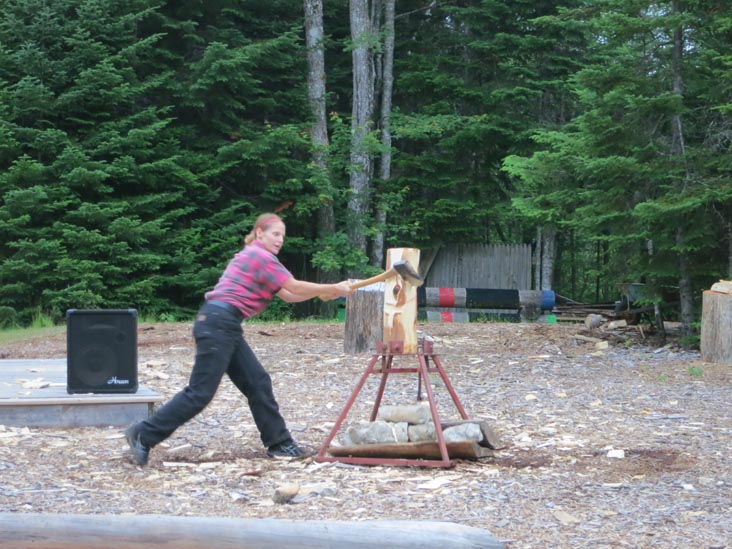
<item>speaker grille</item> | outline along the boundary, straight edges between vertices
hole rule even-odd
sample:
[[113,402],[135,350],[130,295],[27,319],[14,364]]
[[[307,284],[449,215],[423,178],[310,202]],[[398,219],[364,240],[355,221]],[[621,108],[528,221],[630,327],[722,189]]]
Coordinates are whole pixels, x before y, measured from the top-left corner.
[[67,310],[67,393],[133,393],[137,391],[137,312],[133,309],[127,310]]

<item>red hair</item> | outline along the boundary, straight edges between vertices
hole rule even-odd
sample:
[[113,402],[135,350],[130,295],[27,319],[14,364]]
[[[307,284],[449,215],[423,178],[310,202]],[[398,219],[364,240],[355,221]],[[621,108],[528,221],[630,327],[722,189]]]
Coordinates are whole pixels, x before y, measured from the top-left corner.
[[245,238],[245,244],[250,244],[256,237],[256,230],[259,229],[265,230],[269,225],[275,222],[282,222],[282,219],[277,215],[273,213],[264,213],[259,215],[256,221],[252,230]]
[[282,221],[279,216],[273,214],[273,215],[267,217],[263,215],[259,217],[254,227],[255,231],[258,228],[263,228],[274,222]]

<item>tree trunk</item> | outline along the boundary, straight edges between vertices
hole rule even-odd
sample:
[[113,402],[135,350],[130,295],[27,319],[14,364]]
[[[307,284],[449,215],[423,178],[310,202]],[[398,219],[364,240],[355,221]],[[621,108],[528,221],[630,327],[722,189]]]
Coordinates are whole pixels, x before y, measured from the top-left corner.
[[329,142],[327,131],[326,104],[326,79],[324,53],[323,9],[321,0],[304,0],[306,41],[308,65],[308,98],[312,116],[312,123],[310,133],[314,151],[313,156],[316,165],[327,174],[328,170],[327,158]]
[[536,241],[533,260],[534,264],[534,279],[533,290],[541,290],[541,271],[543,238],[542,233],[542,225],[538,224],[536,230]]
[[348,206],[349,212],[349,236],[351,244],[366,256],[367,252],[366,241],[367,214],[370,198],[370,181],[372,174],[372,165],[371,156],[367,146],[367,137],[371,129],[373,113],[374,89],[374,70],[370,44],[373,38],[370,22],[368,0],[350,0],[350,20],[351,26],[353,73],[352,134],[350,158],[350,185],[351,195]]
[[551,224],[547,224],[544,228],[543,247],[541,270],[541,290],[551,290],[553,285],[553,277],[555,264],[557,235],[555,226]]
[[[308,98],[312,116],[312,123],[310,131],[315,178],[319,196],[324,197],[318,210],[318,236],[322,241],[335,234],[335,217],[333,209],[333,192],[328,161],[329,141],[327,129],[326,92],[326,79],[324,53],[323,9],[322,0],[304,0],[305,26],[308,66]],[[318,280],[325,283],[337,281],[340,277],[337,271],[318,270]],[[336,306],[333,301],[320,303],[320,311],[323,316],[330,317],[335,316]]]
[[732,223],[727,222],[727,238],[728,242],[727,251],[728,256],[727,261],[727,267],[728,271],[726,277],[732,279]]
[[[392,141],[390,130],[390,122],[392,109],[394,38],[395,0],[384,0],[384,23],[383,27],[384,41],[381,86],[381,106],[380,125],[383,150],[381,157],[379,177],[380,184],[384,185],[391,179]],[[381,198],[377,196],[376,212],[377,230],[372,245],[371,264],[375,266],[382,266],[384,259],[384,229],[387,218],[386,207]]]
[[[688,262],[686,253],[680,251],[678,255],[679,284],[680,317],[682,325],[682,335],[687,336],[692,334],[692,326],[695,320],[693,293],[693,288],[690,269]],[[685,240],[685,233],[683,225],[677,228],[677,243],[682,247]]]
[[[690,335],[692,331],[692,325],[694,321],[694,309],[691,277],[685,239],[686,232],[682,221],[676,229],[676,245],[678,250],[679,282],[679,291],[682,331],[683,335]],[[684,45],[683,27],[679,27],[674,31],[673,40],[673,94],[683,96],[682,60]],[[682,162],[686,163],[685,142],[682,119],[680,114],[675,113],[672,118],[672,155]],[[674,0],[672,7],[674,15],[678,15],[681,11],[679,0]],[[679,186],[683,189],[689,180],[688,168]]]
[[[660,302],[654,302],[654,321],[660,340],[665,344],[666,338],[665,326]],[[651,239],[646,240],[646,250],[649,257],[649,263],[654,262],[655,250],[655,242]],[[650,281],[651,286],[657,287],[657,282],[654,276]]]
[[728,264],[727,268],[728,270],[727,277],[732,279],[732,223],[727,223],[728,251],[727,249],[728,257]]

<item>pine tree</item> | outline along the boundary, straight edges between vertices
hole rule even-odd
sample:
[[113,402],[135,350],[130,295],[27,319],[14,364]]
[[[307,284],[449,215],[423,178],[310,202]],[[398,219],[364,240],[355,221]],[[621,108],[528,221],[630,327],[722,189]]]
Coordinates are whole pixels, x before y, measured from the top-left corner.
[[718,157],[708,141],[711,120],[724,121],[720,107],[726,99],[710,76],[721,71],[725,61],[715,53],[719,36],[709,41],[714,2],[682,3],[677,1],[644,3],[609,0],[587,20],[596,35],[594,55],[576,78],[576,90],[586,110],[559,132],[543,134],[540,139],[547,149],[527,159],[511,159],[507,166],[525,182],[568,180],[572,185],[553,185],[547,190],[533,184],[534,195],[526,202],[531,212],[539,212],[545,203],[555,212],[568,196],[555,193],[574,189],[564,225],[603,247],[604,262],[597,265],[595,273],[609,281],[605,298],[618,291],[617,283],[644,281],[649,287],[648,302],[661,302],[661,286],[677,286],[682,303],[682,319],[688,331],[693,320],[694,296],[726,268],[728,254],[719,252],[723,236],[719,221],[728,219],[729,192],[709,193],[710,188],[721,190],[724,175],[716,170],[718,163],[709,159]]
[[510,179],[501,170],[502,160],[507,154],[531,150],[535,145],[529,138],[533,128],[557,126],[570,118],[572,111],[572,100],[565,81],[577,68],[577,53],[583,46],[583,36],[564,32],[572,27],[547,20],[563,5],[573,5],[577,2],[492,1],[431,4],[420,2],[398,3],[396,36],[393,135],[396,149],[392,193],[400,204],[398,218],[407,222],[391,236],[404,237],[407,228],[419,244],[432,245],[442,242],[508,242],[524,239],[523,230],[507,208],[512,191]]
[[157,293],[165,285],[159,271],[171,260],[166,248],[166,231],[177,224],[186,212],[179,204],[195,178],[177,162],[179,151],[169,130],[171,119],[167,108],[150,102],[148,98],[165,84],[166,73],[145,73],[144,66],[158,37],[140,35],[139,26],[149,14],[148,2],[73,1],[45,2],[10,0],[0,8],[0,41],[5,47],[0,64],[5,83],[2,101],[4,112],[3,132],[7,137],[0,169],[0,229],[4,236],[0,253],[0,303],[17,309],[22,322],[39,310],[60,318],[67,308],[120,307],[154,308],[162,305]]

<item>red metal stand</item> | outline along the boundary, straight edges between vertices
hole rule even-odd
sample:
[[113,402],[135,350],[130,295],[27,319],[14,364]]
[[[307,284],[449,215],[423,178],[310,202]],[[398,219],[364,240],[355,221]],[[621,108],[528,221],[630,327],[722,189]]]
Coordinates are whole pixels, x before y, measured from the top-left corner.
[[[386,345],[377,343],[377,353],[373,355],[364,373],[356,386],[334,426],[314,460],[318,462],[338,462],[363,465],[392,465],[438,467],[453,467],[456,462],[449,457],[432,389],[429,382],[429,372],[438,372],[463,420],[468,418],[440,361],[433,351],[433,343],[429,341],[421,341],[416,356],[420,366],[407,368],[393,366],[394,356],[411,356],[402,354],[402,343],[393,341]],[[417,401],[421,401],[423,384],[434,422],[441,459],[412,459],[345,456],[327,456],[326,454],[360,392],[370,375],[382,375],[371,416],[371,422],[376,419],[389,375],[397,373],[418,373]]]

